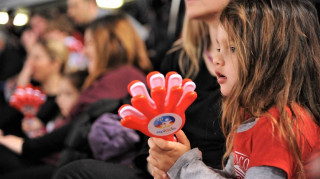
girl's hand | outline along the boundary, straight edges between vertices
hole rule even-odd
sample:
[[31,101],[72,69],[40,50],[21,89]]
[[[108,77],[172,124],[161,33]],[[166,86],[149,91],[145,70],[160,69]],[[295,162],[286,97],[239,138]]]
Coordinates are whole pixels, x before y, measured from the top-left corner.
[[21,154],[22,152],[22,148],[23,142],[24,142],[22,138],[12,135],[8,135],[4,136],[0,136],[0,144],[4,145],[5,146],[9,149],[18,154]]
[[27,118],[29,119],[24,118],[22,121],[22,128],[23,132],[29,136],[29,137],[33,138],[41,136],[44,134],[44,125],[40,119],[36,118]]
[[175,142],[167,141],[163,139],[159,138],[155,138],[153,137],[148,140],[148,144],[150,148],[149,151],[149,156],[147,160],[154,169],[154,167],[162,171],[167,172],[174,164],[178,159],[181,156],[186,152],[190,150],[190,143],[183,131],[180,130],[176,135],[178,142]]
[[148,163],[148,169],[150,173],[154,178],[155,179],[170,179],[166,172],[163,171],[157,168],[152,166],[152,165]]

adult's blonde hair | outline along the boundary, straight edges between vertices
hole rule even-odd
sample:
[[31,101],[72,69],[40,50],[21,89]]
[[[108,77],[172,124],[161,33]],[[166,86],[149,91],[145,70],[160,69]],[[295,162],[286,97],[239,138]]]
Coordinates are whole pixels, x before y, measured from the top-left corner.
[[[299,140],[301,135],[298,124],[303,124],[303,120],[301,112],[297,106],[301,106],[319,125],[320,113],[320,40],[319,34],[320,30],[318,19],[317,12],[312,3],[307,0],[234,0],[226,7],[221,16],[221,21],[230,38],[234,43],[236,49],[239,67],[238,68],[238,81],[232,90],[231,95],[223,99],[222,113],[222,125],[224,134],[227,135],[226,152],[224,159],[228,157],[233,148],[234,135],[238,127],[246,118],[248,114],[254,117],[258,118],[262,115],[268,113],[269,108],[276,107],[279,112],[279,120],[275,119],[271,120],[274,127],[279,131],[280,135],[288,145],[289,151],[297,163],[297,173],[293,174],[298,178],[303,178],[305,177],[299,144]],[[292,113],[291,118],[288,113]]]
[[143,41],[139,36],[125,14],[120,13],[116,13],[101,18],[94,21],[86,30],[87,31],[92,34],[96,49],[97,58],[97,62],[95,68],[94,73],[89,75],[84,85],[84,89],[88,88],[99,76],[106,72],[116,68],[120,66],[127,65],[132,65],[136,67],[146,73],[151,71],[152,67],[151,63],[148,57],[147,52],[145,45]]
[[181,51],[179,58],[179,65],[181,72],[185,77],[192,78],[196,77],[200,69],[199,65],[202,58],[202,53],[203,47],[209,43],[209,30],[207,25],[203,21],[189,18],[185,15],[184,22],[182,32],[182,37],[174,43],[173,48],[168,52],[171,53],[180,49]]
[[60,72],[60,73],[64,73],[65,67],[68,61],[69,56],[69,52],[68,48],[62,41],[51,39],[41,39],[37,42],[42,46],[49,56],[51,61],[57,61],[61,63]]

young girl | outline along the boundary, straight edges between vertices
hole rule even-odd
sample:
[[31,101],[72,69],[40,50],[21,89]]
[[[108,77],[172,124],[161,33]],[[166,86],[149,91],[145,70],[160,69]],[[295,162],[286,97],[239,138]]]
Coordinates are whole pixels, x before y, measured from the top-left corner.
[[64,118],[68,116],[73,106],[74,106],[78,99],[81,92],[82,86],[84,81],[88,74],[87,71],[77,71],[75,72],[74,72],[63,75],[59,85],[58,92],[56,99],[56,101],[58,105],[60,110],[61,116],[54,121],[50,121],[46,126],[46,131],[49,132],[62,125],[66,122]]
[[28,125],[28,121],[23,121],[22,126],[25,130],[29,132],[33,137],[38,137],[42,136],[47,133],[49,133],[61,126],[66,122],[65,118],[69,115],[70,111],[77,101],[81,92],[82,85],[84,81],[87,76],[87,71],[78,71],[70,73],[64,74],[61,77],[60,82],[57,88],[57,95],[55,99],[61,113],[53,119],[49,121],[45,125],[39,120],[34,120],[32,126]]
[[[249,178],[305,178],[304,162],[315,148],[319,139],[320,131],[319,127],[320,111],[319,107],[320,99],[319,91],[320,87],[320,53],[319,48],[320,40],[317,34],[320,30],[316,10],[308,0],[233,0],[221,14],[221,23],[217,34],[218,52],[214,59],[214,68],[221,92],[224,97],[222,109],[222,123],[223,131],[227,136],[226,151],[224,159],[230,157],[224,171],[216,171],[205,166],[201,159],[201,152],[197,149],[190,150],[190,144],[183,132],[177,133],[178,143],[170,142],[155,138],[148,139],[150,148],[148,162],[160,169],[167,172],[170,178],[222,178],[226,177]],[[167,162],[169,157],[177,155],[167,152],[157,152],[172,148],[183,148],[185,152],[180,152],[180,158],[176,158],[174,163]]]
[[[219,18],[222,11],[228,4],[230,0],[200,0],[194,1],[184,0],[186,9],[185,16],[181,38],[175,44],[173,48],[161,62],[161,67],[155,67],[160,69],[161,74],[165,74],[171,71],[176,71],[185,78],[192,78],[197,86],[196,91],[198,95],[197,99],[187,110],[185,114],[187,122],[183,128],[184,131],[189,138],[192,147],[197,147],[201,150],[204,163],[209,166],[215,168],[221,168],[221,160],[224,153],[225,139],[221,130],[220,116],[221,96],[218,83],[213,75],[215,70],[211,70],[213,64],[207,56],[213,56],[216,52],[216,48],[215,39],[218,25],[220,21]],[[150,165],[147,161],[149,147],[145,145],[135,158],[133,167],[127,167],[123,165],[117,165],[113,163],[89,160],[83,161],[83,160],[74,162],[58,170],[54,179],[66,178],[79,179],[101,179],[112,178],[116,179],[139,178],[156,178],[166,173]],[[179,148],[173,148],[171,153],[179,153]]]
[[[72,108],[77,101],[80,93],[82,85],[87,75],[87,71],[79,71],[68,74],[64,74],[61,78],[58,88],[56,100],[60,110],[61,115],[50,121],[44,126],[45,130],[29,130],[32,132],[32,136],[36,136],[39,137],[52,132],[63,125],[67,122],[65,119],[69,114]],[[37,138],[25,140],[20,137],[12,135],[3,136],[0,131],[0,144],[19,155],[21,155],[24,157],[17,157],[15,154],[13,157],[9,157],[14,153],[4,153],[4,149],[0,154],[1,156],[7,154],[8,159],[10,159],[10,162],[6,162],[7,167],[13,170],[18,169],[25,167],[31,167],[31,165],[35,165],[36,161],[40,158],[46,163],[52,164],[56,163],[58,159],[58,155],[41,155],[41,157],[36,157],[37,154],[32,157],[33,158],[23,159],[27,153],[35,151],[39,148],[44,149],[45,144],[37,142]],[[54,141],[56,137],[51,137],[47,139],[47,143]],[[47,134],[48,137],[51,134]],[[38,125],[43,125],[42,123]]]
[[[64,70],[64,66],[68,59],[68,49],[62,42],[51,39],[49,40],[38,40],[33,46],[28,53],[28,56],[21,71],[17,77],[15,82],[16,86],[25,86],[34,81],[38,82],[40,88],[46,95],[46,101],[41,106],[35,118],[26,120],[20,112],[8,105],[1,106],[0,110],[1,112],[1,117],[0,128],[7,134],[11,134],[23,136],[22,132],[26,134],[30,132],[30,130],[35,130],[40,128],[49,121],[55,118],[59,113],[59,109],[55,101],[62,73]],[[24,125],[21,132],[21,120]]]

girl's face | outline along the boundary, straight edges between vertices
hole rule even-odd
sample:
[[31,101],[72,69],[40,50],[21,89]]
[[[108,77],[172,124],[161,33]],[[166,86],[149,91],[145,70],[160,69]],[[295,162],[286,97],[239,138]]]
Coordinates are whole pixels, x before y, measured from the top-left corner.
[[226,96],[230,96],[231,91],[238,79],[238,61],[236,53],[238,53],[237,52],[234,45],[232,41],[229,40],[228,35],[224,28],[220,25],[219,25],[217,33],[217,51],[216,55],[213,59],[213,64],[218,83],[219,83],[221,88],[220,88],[222,95]]
[[66,117],[67,116],[68,116],[72,108],[77,101],[80,92],[75,88],[67,78],[62,78],[58,90],[58,94],[56,98],[56,101],[60,109],[62,115]]
[[93,33],[89,30],[88,29],[85,33],[84,40],[85,41],[84,52],[88,60],[88,70],[89,74],[92,74],[94,72],[96,63],[97,63],[96,44],[95,46],[94,40],[92,34]]
[[204,20],[204,18],[209,18],[213,16],[219,13],[226,7],[230,0],[185,0],[186,11],[186,15],[191,19],[200,19]]
[[57,69],[57,64],[52,60],[47,52],[44,47],[40,44],[35,44],[35,45],[31,50],[28,56],[28,59],[26,59],[31,61],[32,75],[33,79],[40,82],[45,82],[48,77],[54,73],[60,72],[59,71],[59,69]]

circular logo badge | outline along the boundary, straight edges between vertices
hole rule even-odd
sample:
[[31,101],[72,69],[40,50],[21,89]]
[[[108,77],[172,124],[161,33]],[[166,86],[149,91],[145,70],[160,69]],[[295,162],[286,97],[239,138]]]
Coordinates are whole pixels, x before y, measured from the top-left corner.
[[172,134],[177,131],[181,127],[182,123],[182,120],[180,116],[174,113],[163,113],[165,114],[161,114],[155,117],[149,122],[148,126],[149,132],[157,136],[164,136]]

